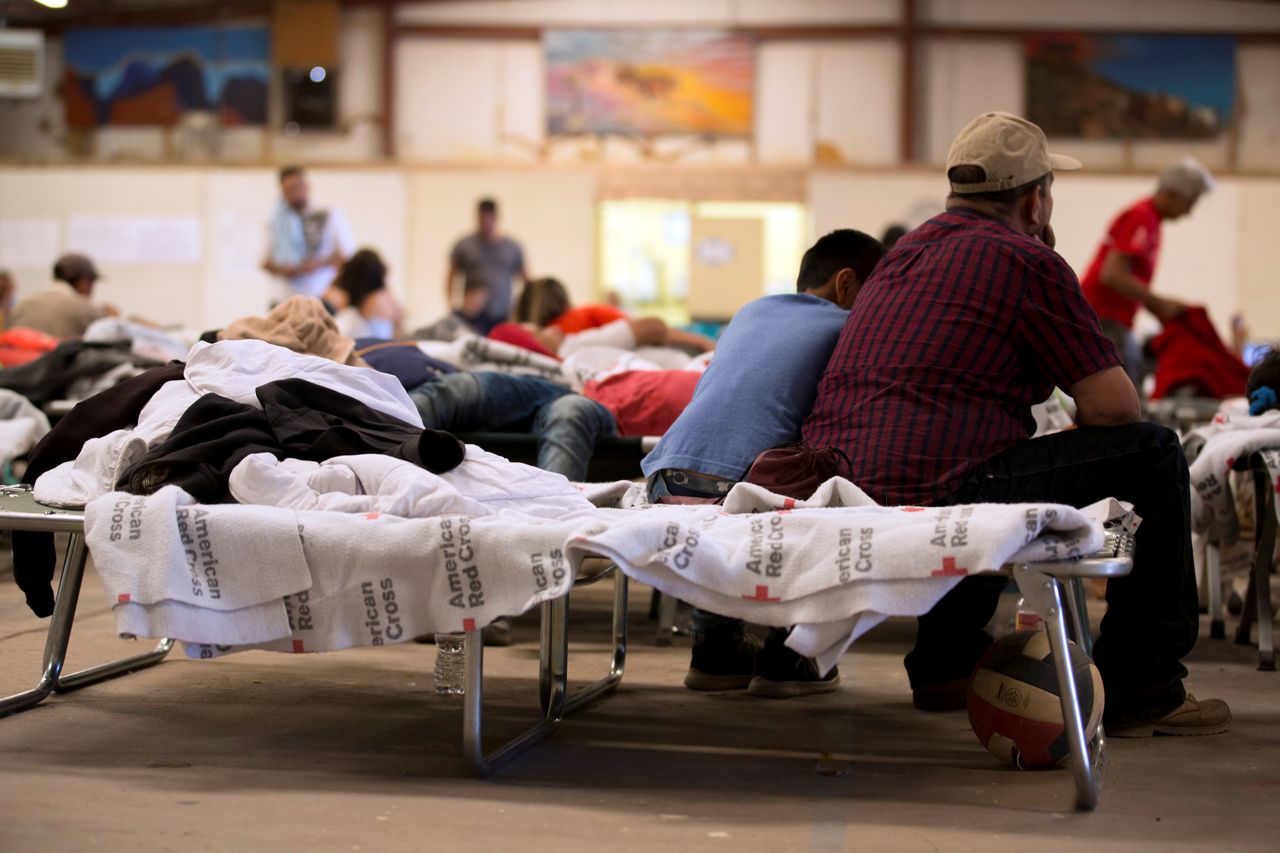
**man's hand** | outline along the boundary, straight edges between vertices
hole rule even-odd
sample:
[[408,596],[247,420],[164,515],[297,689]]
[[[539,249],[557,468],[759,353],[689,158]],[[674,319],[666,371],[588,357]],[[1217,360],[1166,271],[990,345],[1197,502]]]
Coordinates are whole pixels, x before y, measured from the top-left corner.
[[1171,320],[1186,312],[1190,306],[1178,300],[1151,294],[1145,306],[1163,325]]

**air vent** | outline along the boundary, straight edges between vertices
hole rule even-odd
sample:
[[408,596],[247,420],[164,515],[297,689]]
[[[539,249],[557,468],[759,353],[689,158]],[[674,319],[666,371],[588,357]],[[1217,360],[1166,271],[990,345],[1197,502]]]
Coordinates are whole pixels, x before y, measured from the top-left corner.
[[41,95],[43,86],[44,36],[40,30],[20,30],[0,29],[0,97],[36,98]]

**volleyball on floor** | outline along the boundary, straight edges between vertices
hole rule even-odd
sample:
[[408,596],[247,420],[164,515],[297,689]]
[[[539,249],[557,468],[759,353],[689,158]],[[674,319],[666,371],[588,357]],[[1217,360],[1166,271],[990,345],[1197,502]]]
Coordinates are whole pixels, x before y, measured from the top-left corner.
[[[1046,631],[1040,629],[1013,633],[995,642],[978,663],[967,697],[967,706],[970,723],[980,742],[1001,761],[1022,769],[1051,767],[1061,763],[1071,754],[1059,696],[1057,674]],[[1075,676],[1078,698],[1087,742],[1096,734],[1104,706],[1104,694],[1100,673],[1086,654],[1074,643],[1069,643],[1070,664]]]

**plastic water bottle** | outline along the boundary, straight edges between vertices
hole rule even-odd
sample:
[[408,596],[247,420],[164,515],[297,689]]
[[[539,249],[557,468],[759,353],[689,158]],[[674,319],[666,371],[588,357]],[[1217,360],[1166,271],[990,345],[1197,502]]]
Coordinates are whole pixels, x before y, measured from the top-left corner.
[[1043,618],[1039,613],[1026,604],[1025,598],[1020,597],[1017,603],[1014,622],[1014,631],[1036,630],[1043,627]]
[[434,671],[434,682],[435,692],[439,695],[460,696],[465,694],[466,668],[465,634],[461,633],[435,633],[436,657]]

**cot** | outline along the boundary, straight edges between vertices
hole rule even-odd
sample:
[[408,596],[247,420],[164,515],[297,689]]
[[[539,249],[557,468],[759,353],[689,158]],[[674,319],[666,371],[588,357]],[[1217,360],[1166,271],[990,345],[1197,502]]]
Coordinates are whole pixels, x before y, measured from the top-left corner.
[[[464,700],[462,747],[464,758],[478,775],[488,775],[554,731],[568,717],[614,691],[622,681],[626,654],[627,579],[617,566],[601,560],[584,566],[574,586],[583,586],[613,575],[612,654],[607,674],[571,697],[567,691],[569,594],[542,604],[538,674],[541,718],[524,733],[487,753],[483,741],[484,650],[477,630],[466,634],[466,694]],[[1103,550],[1081,559],[1011,565],[1003,569],[1016,580],[1027,603],[1044,617],[1055,659],[1078,806],[1089,811],[1097,806],[1105,764],[1105,739],[1101,729],[1089,740],[1080,711],[1076,683],[1065,652],[1071,634],[1089,651],[1091,644],[1082,578],[1119,576],[1130,572],[1134,548],[1133,537],[1119,529],[1109,530]],[[0,699],[0,716],[36,706],[54,693],[65,693],[161,663],[174,644],[162,639],[153,650],[65,675],[63,669],[87,558],[82,511],[50,508],[36,502],[28,486],[0,488],[0,529],[64,533],[69,535],[37,686]]]

